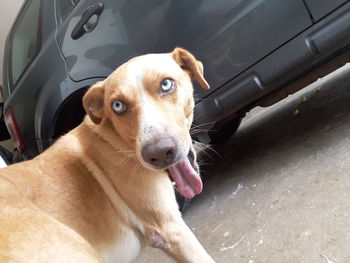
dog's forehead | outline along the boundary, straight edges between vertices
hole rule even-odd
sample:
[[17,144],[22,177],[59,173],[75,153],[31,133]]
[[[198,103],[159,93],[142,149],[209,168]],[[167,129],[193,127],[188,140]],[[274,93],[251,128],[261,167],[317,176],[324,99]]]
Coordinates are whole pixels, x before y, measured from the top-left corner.
[[176,78],[183,74],[183,71],[173,58],[172,53],[165,53],[161,54],[149,54],[135,57],[118,67],[108,78],[106,88],[109,91],[105,92],[107,96],[112,93],[131,93],[136,96],[136,92],[141,88],[144,88],[151,83],[165,77]]
[[179,68],[178,64],[175,61],[170,53],[165,53],[163,54],[149,54],[141,56],[136,57],[128,61],[126,64],[127,67],[130,72],[137,70],[141,72],[146,69],[150,69],[154,70],[165,71],[170,70],[168,71],[178,70]]
[[133,85],[140,86],[142,83],[144,78],[155,77],[155,78],[159,75],[173,74],[174,75],[178,74],[182,72],[182,70],[169,53],[164,54],[149,54],[137,57],[130,60],[122,66],[124,68],[122,69],[124,77],[129,81],[134,82]]

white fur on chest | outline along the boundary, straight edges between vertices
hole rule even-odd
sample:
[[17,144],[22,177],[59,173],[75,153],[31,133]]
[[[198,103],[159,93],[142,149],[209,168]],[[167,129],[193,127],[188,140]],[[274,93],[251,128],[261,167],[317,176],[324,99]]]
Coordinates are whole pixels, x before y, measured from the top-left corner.
[[106,263],[126,263],[133,262],[137,257],[141,251],[143,245],[141,240],[137,233],[133,230],[129,228],[125,227],[119,239],[119,241],[113,244],[100,250],[100,253]]
[[111,183],[99,168],[93,161],[90,161],[85,163],[104,191],[113,205],[121,214],[125,221],[130,223],[133,229],[126,225],[120,225],[120,232],[116,238],[116,241],[98,249],[98,250],[106,263],[116,263],[121,262],[125,263],[132,262],[136,259],[140,252],[143,245],[144,240],[142,236],[145,232],[143,223],[133,212],[125,202],[124,202],[116,191]]

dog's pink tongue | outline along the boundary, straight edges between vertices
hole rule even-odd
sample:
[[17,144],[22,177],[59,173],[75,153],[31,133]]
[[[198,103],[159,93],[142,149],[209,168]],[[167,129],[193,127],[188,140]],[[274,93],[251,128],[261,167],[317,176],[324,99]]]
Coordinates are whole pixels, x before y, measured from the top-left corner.
[[203,187],[202,182],[202,181],[199,175],[193,168],[188,159],[188,158],[183,159],[183,160],[168,168],[171,175],[176,184],[177,189],[181,195],[182,195],[187,198],[193,198],[193,197],[201,192]]

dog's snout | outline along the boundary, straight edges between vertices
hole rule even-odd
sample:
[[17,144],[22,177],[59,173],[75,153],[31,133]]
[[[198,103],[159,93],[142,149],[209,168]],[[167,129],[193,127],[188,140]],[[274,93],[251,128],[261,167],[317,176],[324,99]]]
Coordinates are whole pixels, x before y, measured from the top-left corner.
[[141,151],[142,157],[144,161],[150,164],[154,167],[159,168],[165,167],[173,162],[176,156],[177,152],[177,144],[174,138],[169,136],[168,137],[164,137],[154,140],[150,143],[144,146]]

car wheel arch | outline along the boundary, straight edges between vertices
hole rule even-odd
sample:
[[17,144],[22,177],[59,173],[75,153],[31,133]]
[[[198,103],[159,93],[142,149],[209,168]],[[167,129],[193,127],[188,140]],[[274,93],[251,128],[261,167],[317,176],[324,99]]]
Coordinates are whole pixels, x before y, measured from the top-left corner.
[[74,92],[62,102],[55,115],[55,117],[50,128],[50,137],[55,140],[66,133],[80,124],[86,114],[83,108],[82,102],[82,98],[88,88],[89,87],[84,87]]

